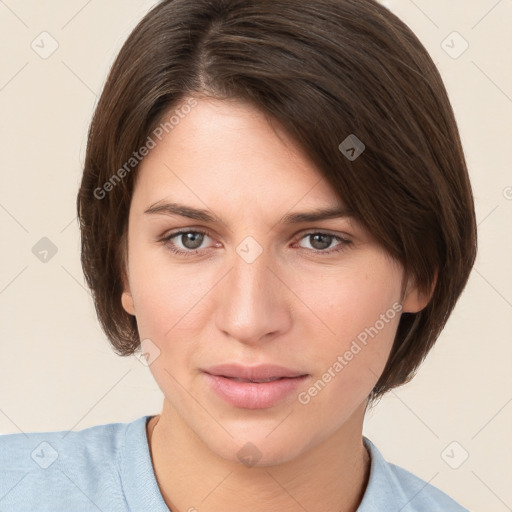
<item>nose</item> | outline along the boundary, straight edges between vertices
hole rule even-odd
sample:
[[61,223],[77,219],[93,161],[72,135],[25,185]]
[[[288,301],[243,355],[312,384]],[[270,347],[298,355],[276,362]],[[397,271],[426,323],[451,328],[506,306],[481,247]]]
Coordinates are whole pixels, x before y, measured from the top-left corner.
[[234,254],[232,267],[220,284],[216,314],[216,326],[226,335],[244,344],[252,345],[268,341],[287,331],[291,325],[291,311],[289,302],[293,296],[273,263],[267,251],[263,251],[254,261],[247,260],[238,253]]

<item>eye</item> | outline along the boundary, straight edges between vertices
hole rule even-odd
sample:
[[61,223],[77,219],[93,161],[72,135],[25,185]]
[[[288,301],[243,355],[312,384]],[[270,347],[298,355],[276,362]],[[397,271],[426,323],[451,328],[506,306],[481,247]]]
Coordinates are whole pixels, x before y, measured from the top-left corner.
[[184,256],[188,256],[196,254],[200,251],[201,246],[206,238],[210,238],[208,234],[204,231],[186,230],[176,232],[172,233],[164,238],[163,241],[170,250],[175,253]]
[[[171,233],[163,238],[162,241],[170,251],[180,256],[186,257],[193,256],[212,247],[202,247],[206,239],[211,238],[206,231],[198,230],[183,230]],[[321,232],[317,231],[308,233],[302,236],[299,241],[309,240],[310,247],[306,247],[299,243],[299,247],[317,254],[326,255],[343,251],[352,242],[344,237],[325,232]],[[217,242],[216,246],[220,246]],[[338,243],[333,245],[336,241]]]
[[[307,240],[309,239],[312,251],[323,254],[329,254],[342,251],[351,243],[351,241],[343,237],[329,233],[323,232],[310,232],[303,236],[300,240]],[[339,243],[333,247],[331,243],[338,241]],[[301,245],[301,247],[308,249],[308,248]]]

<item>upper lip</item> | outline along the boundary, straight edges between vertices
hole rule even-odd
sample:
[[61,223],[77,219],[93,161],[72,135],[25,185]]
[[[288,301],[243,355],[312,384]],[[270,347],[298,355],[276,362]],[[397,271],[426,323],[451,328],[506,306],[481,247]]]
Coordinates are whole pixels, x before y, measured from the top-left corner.
[[307,373],[277,365],[271,364],[265,364],[254,366],[246,366],[238,364],[223,364],[209,367],[203,370],[206,373],[213,375],[231,378],[235,378],[251,380],[257,380],[273,378],[293,378],[307,375]]

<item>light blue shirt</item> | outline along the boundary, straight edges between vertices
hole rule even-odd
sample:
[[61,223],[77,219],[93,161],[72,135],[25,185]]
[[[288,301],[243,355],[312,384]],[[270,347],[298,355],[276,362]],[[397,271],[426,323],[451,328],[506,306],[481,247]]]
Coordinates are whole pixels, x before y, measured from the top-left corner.
[[[146,432],[146,423],[151,416],[143,416],[131,422],[100,425],[77,431],[22,433],[0,435],[0,512],[93,512],[169,512],[160,492],[153,469]],[[440,490],[401,468],[386,461],[372,442],[363,437],[371,457],[371,466],[368,486],[357,512],[468,512]],[[195,504],[195,508],[200,512],[200,504]]]

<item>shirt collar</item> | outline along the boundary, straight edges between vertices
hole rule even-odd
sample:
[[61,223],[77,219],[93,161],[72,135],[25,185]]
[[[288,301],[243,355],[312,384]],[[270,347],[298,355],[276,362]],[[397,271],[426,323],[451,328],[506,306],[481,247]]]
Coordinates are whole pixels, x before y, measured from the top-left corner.
[[[125,495],[129,508],[134,511],[147,510],[154,512],[170,512],[162,496],[154,473],[147,436],[146,425],[151,416],[147,415],[139,418],[127,425],[120,463],[120,473]],[[398,511],[399,507],[388,475],[388,464],[374,444],[367,438],[363,436],[363,441],[371,458],[369,480],[363,498],[356,512],[372,512],[376,510],[389,511]]]
[[170,512],[160,492],[152,464],[146,429],[146,425],[151,416],[142,416],[127,425],[120,463],[120,473],[126,500],[130,510],[137,512],[144,510],[150,510],[154,512]]
[[369,480],[362,500],[356,512],[392,511],[398,511],[399,509],[395,494],[388,478],[389,466],[380,452],[372,442],[367,438],[363,436],[363,442],[368,451],[371,459]]

